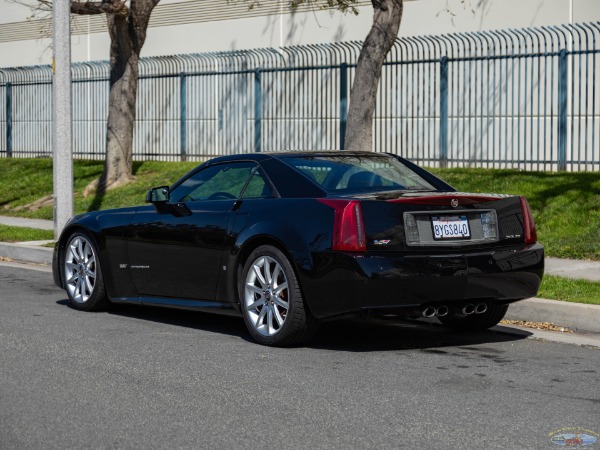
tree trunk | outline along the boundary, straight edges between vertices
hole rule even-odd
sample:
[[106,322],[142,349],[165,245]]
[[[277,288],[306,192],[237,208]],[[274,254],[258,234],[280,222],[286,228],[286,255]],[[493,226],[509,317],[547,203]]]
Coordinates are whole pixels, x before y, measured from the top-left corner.
[[347,150],[371,151],[373,147],[372,137],[373,131],[373,117],[376,101],[377,92],[383,65],[387,54],[393,45],[397,37],[402,16],[403,8],[403,0],[372,0],[374,10],[373,25],[362,47],[357,64],[353,85],[351,90],[347,125],[345,141]]
[[110,74],[109,111],[107,125],[107,137],[106,156],[104,170],[99,187],[103,190],[110,187],[127,183],[133,179],[132,170],[132,155],[136,102],[139,53],[132,44],[127,15],[116,13],[107,15],[108,27],[111,39],[110,60]]

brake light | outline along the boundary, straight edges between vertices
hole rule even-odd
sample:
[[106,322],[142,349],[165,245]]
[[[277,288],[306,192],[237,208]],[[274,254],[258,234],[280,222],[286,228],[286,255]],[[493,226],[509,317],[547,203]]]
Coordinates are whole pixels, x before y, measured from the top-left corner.
[[536,228],[535,221],[528,203],[525,197],[520,197],[521,204],[522,208],[523,217],[523,221],[525,236],[525,244],[531,244],[537,242],[537,233]]
[[365,230],[361,206],[359,201],[352,200],[332,199],[319,199],[317,200],[331,207],[335,210],[332,246],[332,250],[349,251],[366,251],[366,247]]

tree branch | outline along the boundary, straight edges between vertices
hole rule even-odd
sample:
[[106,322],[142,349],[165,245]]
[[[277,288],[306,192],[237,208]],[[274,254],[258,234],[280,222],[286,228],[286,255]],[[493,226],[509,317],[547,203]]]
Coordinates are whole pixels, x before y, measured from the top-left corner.
[[73,1],[71,3],[71,13],[81,15],[94,15],[108,13],[122,13],[128,11],[124,1],[107,2],[107,1],[96,2],[88,1],[85,2]]

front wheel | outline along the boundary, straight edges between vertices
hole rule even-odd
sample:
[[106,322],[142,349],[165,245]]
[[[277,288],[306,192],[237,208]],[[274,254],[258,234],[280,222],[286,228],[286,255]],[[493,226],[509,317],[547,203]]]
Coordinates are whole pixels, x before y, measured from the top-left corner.
[[270,246],[261,246],[254,250],[247,260],[242,272],[239,289],[240,297],[240,304],[244,320],[250,334],[260,344],[272,346],[284,346],[297,345],[308,340],[315,333],[317,326],[317,321],[309,312],[304,302],[296,276],[290,263],[284,254],[277,248]]
[[104,309],[108,303],[99,262],[97,250],[91,238],[82,232],[75,232],[68,239],[63,261],[63,271],[66,289],[71,306],[80,310],[92,311]]
[[508,309],[508,305],[498,305],[493,303],[488,305],[487,310],[481,314],[474,314],[476,313],[461,317],[449,315],[438,318],[443,325],[455,330],[464,331],[474,331],[488,329],[498,324],[504,317]]

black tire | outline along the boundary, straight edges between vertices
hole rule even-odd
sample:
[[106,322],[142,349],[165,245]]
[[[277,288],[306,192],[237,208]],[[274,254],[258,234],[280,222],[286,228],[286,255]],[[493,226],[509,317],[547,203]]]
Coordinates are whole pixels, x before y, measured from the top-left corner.
[[318,322],[310,313],[305,304],[297,278],[290,263],[284,254],[277,248],[266,245],[257,248],[250,254],[243,268],[238,288],[241,311],[247,328],[252,338],[262,345],[273,346],[294,346],[308,341],[317,330]]
[[472,314],[463,317],[459,317],[450,315],[438,318],[443,325],[449,328],[460,331],[475,331],[488,329],[498,324],[504,317],[508,309],[508,305],[498,305],[493,303],[488,305],[488,309],[483,314]]
[[77,231],[69,236],[63,253],[61,269],[65,287],[71,306],[76,309],[86,311],[97,311],[105,309],[109,304],[102,276],[96,244],[92,237],[81,231]]

